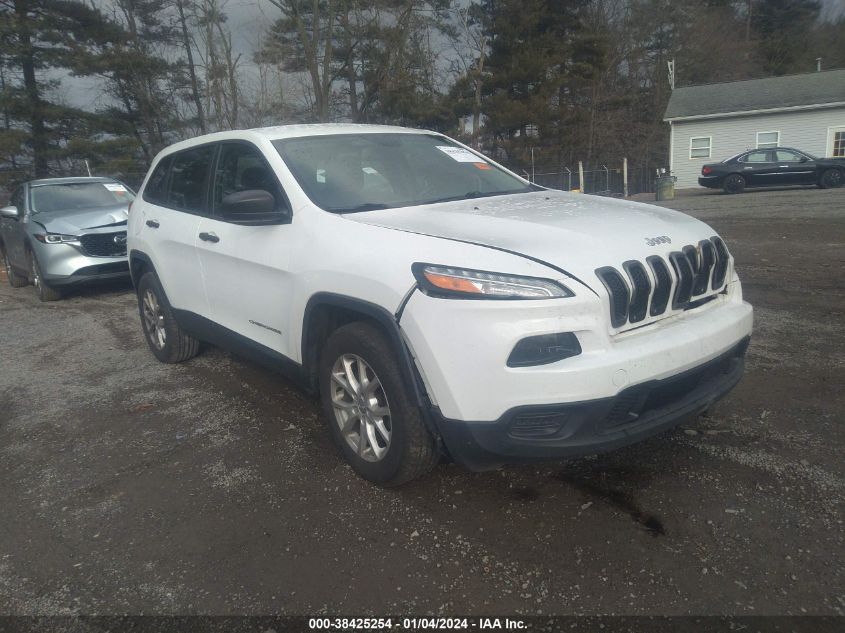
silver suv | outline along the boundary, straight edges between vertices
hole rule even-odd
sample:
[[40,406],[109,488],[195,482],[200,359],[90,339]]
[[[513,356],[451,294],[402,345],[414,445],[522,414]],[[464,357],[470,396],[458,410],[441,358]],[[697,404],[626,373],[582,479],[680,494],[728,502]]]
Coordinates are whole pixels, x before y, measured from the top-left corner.
[[110,178],[81,177],[34,180],[19,186],[11,197],[9,205],[0,209],[0,251],[10,284],[14,287],[23,287],[32,282],[41,301],[52,301],[61,298],[61,288],[93,281],[128,276],[126,249],[126,228],[129,205],[134,198],[133,192],[122,183]]

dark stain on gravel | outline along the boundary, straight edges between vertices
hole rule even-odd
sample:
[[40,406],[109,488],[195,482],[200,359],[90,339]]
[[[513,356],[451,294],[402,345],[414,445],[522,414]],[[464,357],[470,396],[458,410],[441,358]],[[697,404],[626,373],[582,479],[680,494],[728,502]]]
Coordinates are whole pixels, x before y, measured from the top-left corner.
[[664,536],[666,532],[662,521],[656,515],[646,512],[640,508],[631,492],[623,490],[615,486],[610,480],[626,475],[625,471],[616,471],[610,470],[598,473],[598,477],[594,477],[592,473],[580,474],[564,470],[557,473],[555,478],[573,487],[592,498],[604,502],[621,510],[628,514],[632,520],[647,530],[655,537]]
[[519,487],[511,489],[511,493],[515,499],[525,502],[532,502],[536,500],[541,496],[538,490],[532,487]]

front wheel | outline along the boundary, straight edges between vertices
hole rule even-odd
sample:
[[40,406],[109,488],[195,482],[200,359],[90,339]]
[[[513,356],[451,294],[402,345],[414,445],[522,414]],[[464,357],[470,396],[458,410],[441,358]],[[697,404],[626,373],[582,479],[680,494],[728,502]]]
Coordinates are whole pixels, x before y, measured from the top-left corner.
[[833,168],[825,170],[820,177],[819,184],[821,188],[837,188],[845,184],[845,171]]
[[16,288],[27,286],[29,282],[25,275],[19,274],[12,266],[4,247],[0,245],[0,252],[2,252],[3,259],[3,263],[8,280],[11,287]]
[[421,476],[433,468],[439,456],[435,440],[426,427],[419,409],[412,401],[404,385],[399,364],[387,340],[378,328],[366,323],[357,322],[340,327],[329,337],[321,356],[319,375],[321,399],[332,437],[347,461],[360,476],[381,486],[396,486]]
[[58,301],[61,297],[60,292],[48,285],[45,281],[36,257],[34,253],[30,252],[31,276],[31,280],[40,301],[45,302]]
[[199,350],[199,341],[186,333],[177,323],[157,276],[151,271],[142,276],[138,284],[138,298],[142,329],[149,347],[158,360],[165,363],[178,363],[196,356]]
[[746,184],[745,178],[737,173],[726,176],[723,182],[723,188],[726,193],[733,194],[741,193],[745,190]]

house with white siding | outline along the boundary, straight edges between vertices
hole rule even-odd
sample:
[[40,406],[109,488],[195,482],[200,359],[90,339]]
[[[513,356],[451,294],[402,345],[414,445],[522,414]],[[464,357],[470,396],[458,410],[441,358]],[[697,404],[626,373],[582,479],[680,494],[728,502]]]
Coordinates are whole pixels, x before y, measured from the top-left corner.
[[664,118],[670,124],[670,170],[677,178],[676,188],[696,187],[701,168],[705,163],[718,162],[750,149],[783,146],[792,147],[820,157],[845,156],[845,69],[715,84],[681,87],[673,90]]

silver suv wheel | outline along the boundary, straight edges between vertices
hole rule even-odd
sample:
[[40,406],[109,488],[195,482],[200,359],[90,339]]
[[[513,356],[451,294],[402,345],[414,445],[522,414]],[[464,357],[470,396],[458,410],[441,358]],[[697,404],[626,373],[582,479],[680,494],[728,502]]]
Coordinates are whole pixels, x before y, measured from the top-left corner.
[[151,288],[147,289],[143,295],[142,306],[144,323],[150,339],[153,344],[160,350],[164,348],[166,341],[165,319],[157,298]]
[[384,458],[390,447],[392,432],[391,414],[386,394],[380,380],[373,369],[360,357],[354,354],[344,354],[336,359],[332,369],[332,378],[331,401],[333,407],[335,420],[343,437],[355,453],[367,462],[377,462]]
[[33,255],[31,258],[31,271],[32,283],[37,292],[41,290],[41,280],[38,266]]

